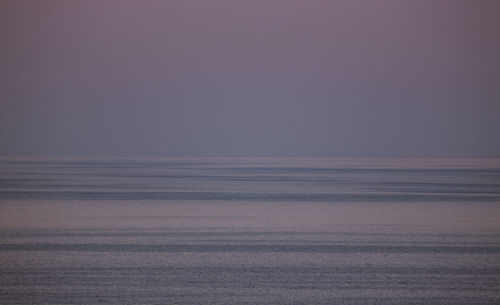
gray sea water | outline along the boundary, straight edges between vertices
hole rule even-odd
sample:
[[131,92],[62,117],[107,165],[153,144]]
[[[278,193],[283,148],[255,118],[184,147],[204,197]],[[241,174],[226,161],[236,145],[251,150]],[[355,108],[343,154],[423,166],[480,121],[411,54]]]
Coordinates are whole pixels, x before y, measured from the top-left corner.
[[500,159],[257,159],[187,158],[157,159],[11,159],[0,159],[0,304],[343,304],[500,304]]

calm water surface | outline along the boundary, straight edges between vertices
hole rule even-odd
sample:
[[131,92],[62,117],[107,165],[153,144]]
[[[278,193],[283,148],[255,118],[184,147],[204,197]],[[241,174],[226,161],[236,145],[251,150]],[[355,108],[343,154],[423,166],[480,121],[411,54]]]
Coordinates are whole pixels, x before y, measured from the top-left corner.
[[500,304],[500,159],[199,159],[5,159],[0,159],[0,304],[444,304]]

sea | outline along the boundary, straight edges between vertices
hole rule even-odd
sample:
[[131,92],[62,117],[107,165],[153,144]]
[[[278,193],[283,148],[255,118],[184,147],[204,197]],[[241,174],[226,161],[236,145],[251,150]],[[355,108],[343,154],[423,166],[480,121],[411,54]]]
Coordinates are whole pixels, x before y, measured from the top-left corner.
[[217,304],[288,304],[417,305],[500,304],[500,159],[487,158],[0,158],[0,304],[114,304],[202,305]]

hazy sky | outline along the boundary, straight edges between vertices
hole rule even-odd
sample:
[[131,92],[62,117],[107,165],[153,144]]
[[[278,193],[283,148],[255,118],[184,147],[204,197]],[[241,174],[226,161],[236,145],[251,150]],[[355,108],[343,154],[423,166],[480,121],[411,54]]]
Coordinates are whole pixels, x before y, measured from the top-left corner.
[[496,0],[383,0],[302,0],[164,0],[160,1],[52,0],[0,0],[0,155],[99,156],[384,156],[500,156],[500,1]]

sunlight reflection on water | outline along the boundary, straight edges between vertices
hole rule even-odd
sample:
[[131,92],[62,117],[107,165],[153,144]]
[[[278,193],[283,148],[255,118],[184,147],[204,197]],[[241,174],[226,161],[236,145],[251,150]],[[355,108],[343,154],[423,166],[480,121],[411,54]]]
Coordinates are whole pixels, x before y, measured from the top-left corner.
[[500,165],[499,159],[206,159],[52,159],[1,159],[0,164],[0,304],[363,304],[495,304],[499,302],[500,270]]

